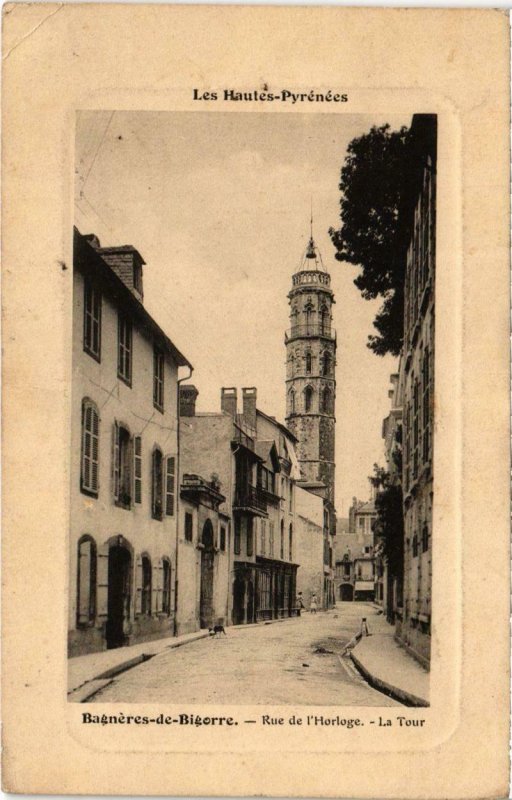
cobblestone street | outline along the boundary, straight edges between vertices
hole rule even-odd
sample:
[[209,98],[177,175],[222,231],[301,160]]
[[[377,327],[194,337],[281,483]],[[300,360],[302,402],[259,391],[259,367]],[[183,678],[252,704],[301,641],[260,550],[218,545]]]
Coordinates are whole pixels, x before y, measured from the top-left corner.
[[[227,629],[227,635],[206,638],[159,655],[147,662],[121,675],[88,702],[138,702],[256,704],[343,705],[368,706],[396,706],[400,704],[369,686],[359,675],[348,658],[338,658],[347,642],[359,629],[361,617],[366,616],[371,634],[373,617],[376,613],[372,607],[363,603],[343,603],[333,611],[315,614],[305,613],[299,618],[271,624]],[[316,648],[324,648],[328,653],[315,653]]]

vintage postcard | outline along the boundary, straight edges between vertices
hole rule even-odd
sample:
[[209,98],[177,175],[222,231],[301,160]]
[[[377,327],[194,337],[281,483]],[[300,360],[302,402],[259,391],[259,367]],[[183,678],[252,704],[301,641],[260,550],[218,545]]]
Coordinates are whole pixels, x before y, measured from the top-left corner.
[[508,253],[508,17],[501,11],[258,7],[13,4],[4,9],[3,267],[4,325],[4,787],[12,792],[59,793],[453,798],[502,797],[508,794],[509,599]]

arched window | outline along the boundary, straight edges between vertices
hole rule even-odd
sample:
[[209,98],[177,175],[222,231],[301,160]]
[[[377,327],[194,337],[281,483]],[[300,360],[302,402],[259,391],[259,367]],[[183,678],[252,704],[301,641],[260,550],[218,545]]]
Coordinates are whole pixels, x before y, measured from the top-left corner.
[[77,627],[87,627],[93,624],[96,616],[96,546],[93,538],[88,535],[83,535],[78,542],[77,581]]
[[144,555],[142,558],[142,586],[141,609],[141,613],[147,616],[151,615],[152,584],[152,573],[151,562],[148,556]]
[[322,407],[321,409],[323,413],[330,413],[331,407],[331,390],[327,385],[322,392]]
[[305,357],[305,371],[307,375],[311,374],[312,370],[312,356],[310,351],[307,351]]
[[290,414],[295,414],[296,412],[295,392],[292,388],[289,393],[289,406]]
[[113,436],[113,479],[114,497],[116,504],[125,508],[130,508],[132,499],[132,443],[129,430],[116,422],[114,425]]
[[295,358],[293,352],[291,352],[289,356],[289,377],[293,377],[294,375],[294,370]]
[[82,404],[81,468],[80,487],[82,492],[96,496],[98,495],[99,485],[99,415],[97,407],[90,399],[83,399]]
[[329,352],[325,351],[322,358],[322,369],[321,371],[323,376],[329,376],[331,371],[331,356]]
[[171,610],[171,568],[169,559],[165,558],[164,557],[163,562],[162,591],[162,609],[163,613],[169,615]]
[[329,326],[329,312],[326,305],[322,305],[320,312],[320,333],[327,333]]
[[289,528],[289,560],[292,561],[293,557],[293,527],[292,523],[290,523]]
[[313,396],[314,392],[312,386],[307,386],[304,391],[304,403],[305,411],[309,413],[312,409],[313,401]]
[[284,520],[281,520],[280,529],[280,558],[284,560]]
[[152,458],[152,517],[158,520],[162,520],[163,516],[163,505],[162,501],[163,481],[163,458],[162,453],[158,448],[153,451]]
[[312,333],[311,325],[312,325],[314,311],[314,307],[310,299],[305,303],[304,309],[306,328],[306,333]]

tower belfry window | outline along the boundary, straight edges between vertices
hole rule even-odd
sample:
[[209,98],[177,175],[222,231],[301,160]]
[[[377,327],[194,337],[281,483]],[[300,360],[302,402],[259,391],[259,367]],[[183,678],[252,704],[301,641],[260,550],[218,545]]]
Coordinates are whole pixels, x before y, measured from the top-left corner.
[[311,386],[307,386],[304,392],[304,406],[306,412],[312,412],[314,390]]
[[305,371],[307,375],[311,374],[312,370],[312,356],[310,351],[309,350],[306,354],[305,359]]

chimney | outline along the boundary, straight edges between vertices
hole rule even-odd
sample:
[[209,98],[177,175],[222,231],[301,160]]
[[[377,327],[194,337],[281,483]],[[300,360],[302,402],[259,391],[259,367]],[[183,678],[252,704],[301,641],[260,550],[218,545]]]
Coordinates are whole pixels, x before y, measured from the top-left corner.
[[257,389],[254,387],[249,387],[245,388],[242,388],[243,402],[243,415],[245,424],[254,430],[256,430],[256,409]]
[[180,385],[179,390],[179,414],[183,417],[191,417],[195,416],[195,410],[196,400],[199,392],[194,385]]
[[236,418],[237,410],[237,389],[234,387],[222,387],[221,392],[221,410],[230,414],[234,418]]

